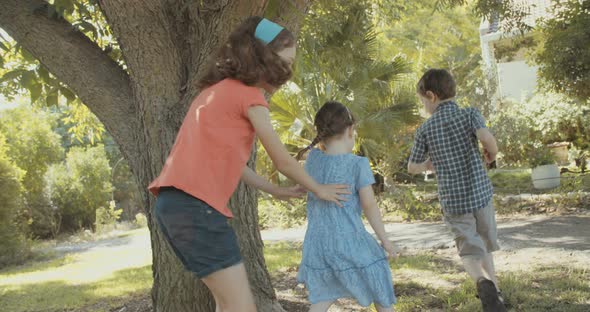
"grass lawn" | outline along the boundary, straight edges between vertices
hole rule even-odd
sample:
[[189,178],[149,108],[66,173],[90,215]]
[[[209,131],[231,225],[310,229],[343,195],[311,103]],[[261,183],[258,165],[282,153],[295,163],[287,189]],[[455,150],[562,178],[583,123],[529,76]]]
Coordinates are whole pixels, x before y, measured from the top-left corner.
[[[424,252],[416,254],[403,255],[396,260],[390,262],[398,301],[395,307],[397,312],[412,311],[462,311],[466,312],[481,311],[479,300],[475,296],[475,286],[455,259],[446,255],[440,255],[434,252]],[[574,269],[560,266],[558,267],[535,267],[528,271],[521,271],[500,273],[500,285],[511,311],[590,311],[590,271],[586,269]],[[283,303],[291,301],[305,302],[305,292],[294,289],[281,289],[280,285],[285,284],[285,279],[292,279],[291,287],[295,286],[296,267],[301,256],[300,245],[280,243],[267,247],[265,253],[269,269],[274,278],[275,286]],[[376,311],[372,308],[363,308],[350,301],[343,301],[338,305],[345,311]],[[289,311],[306,311],[307,304],[299,304],[297,308]]]
[[[99,248],[80,253],[61,256],[49,261],[30,263],[23,266],[0,270],[0,311],[22,312],[29,311],[109,311],[140,296],[149,302],[149,291],[152,283],[151,258],[149,251],[143,254],[132,248],[126,247],[114,252],[110,248],[107,253]],[[404,255],[391,263],[396,292],[399,300],[395,311],[480,311],[479,302],[476,298],[473,284],[447,250],[445,254],[426,252]],[[534,267],[529,271],[505,272],[500,274],[501,286],[507,300],[514,311],[590,311],[590,271],[557,266],[553,267]],[[307,305],[305,293],[297,284],[295,279],[298,264],[301,257],[301,244],[293,243],[269,244],[265,250],[267,264],[280,300],[288,311],[306,311]],[[373,311],[355,305],[353,301],[343,301],[338,304],[345,311]]]
[[[151,251],[136,248],[132,245],[113,248],[93,248],[80,253],[54,254],[52,260],[32,262],[21,266],[8,268],[0,271],[0,311],[60,311],[95,305],[95,308],[86,311],[108,311],[112,307],[117,306],[128,300],[128,297],[148,292],[151,288],[152,283],[151,258]],[[132,239],[137,236],[138,230],[127,232],[117,236],[124,239]]]

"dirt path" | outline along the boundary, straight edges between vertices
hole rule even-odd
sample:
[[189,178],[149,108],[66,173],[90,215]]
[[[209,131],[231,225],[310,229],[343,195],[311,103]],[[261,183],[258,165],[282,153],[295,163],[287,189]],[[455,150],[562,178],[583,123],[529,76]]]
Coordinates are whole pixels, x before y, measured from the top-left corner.
[[[530,270],[535,267],[552,265],[573,267],[590,268],[590,212],[581,214],[560,216],[530,216],[518,218],[498,218],[499,238],[503,249],[495,255],[498,272]],[[71,243],[61,243],[53,248],[60,253],[74,253],[78,262],[90,261],[97,253],[115,254],[126,250],[125,262],[114,268],[105,268],[110,271],[125,269],[121,266],[142,266],[151,264],[151,251],[149,231],[145,228],[120,235],[91,242]],[[432,250],[443,258],[458,265],[459,259],[454,248],[451,235],[442,223],[394,223],[385,225],[390,237],[400,248],[402,253],[412,254]],[[276,290],[288,311],[303,311],[307,305],[304,295],[293,296],[293,289],[298,289],[292,273],[284,272],[285,276],[274,278],[292,284]],[[285,230],[269,230],[261,232],[266,244],[289,241],[301,242],[305,235],[305,227]],[[150,299],[148,294],[131,300],[123,306],[111,311],[145,312],[150,310]],[[347,308],[351,302],[344,302],[330,311],[353,311]],[[412,280],[419,280],[420,276],[414,276]]]
[[[588,267],[590,263],[590,213],[581,213],[583,214],[560,216],[530,216],[515,218],[499,218],[497,222],[499,239],[502,250],[497,253],[497,264],[499,270],[518,270],[533,264],[547,265],[557,263]],[[453,238],[443,223],[420,223],[396,223],[386,224],[386,230],[392,240],[404,251],[414,252],[420,250],[438,249],[440,253],[455,253]],[[262,238],[267,242],[294,241],[303,241],[305,234],[305,227],[285,230],[268,230],[262,232]]]
[[[586,265],[590,264],[590,213],[561,216],[530,216],[518,218],[498,218],[499,238],[503,250],[498,253],[499,259],[498,263],[499,269],[514,270],[536,263],[541,264],[562,263]],[[454,253],[454,244],[451,235],[443,223],[397,223],[385,224],[391,240],[395,242],[403,252],[412,252],[435,249],[442,253]],[[149,233],[147,229],[135,231],[130,235],[91,242],[60,244],[54,249],[61,253],[82,253],[92,252],[102,248],[106,253],[110,249],[131,249],[139,251],[144,260],[151,249]],[[302,242],[305,235],[305,227],[283,230],[278,229],[261,231],[264,242],[271,243],[286,241]]]

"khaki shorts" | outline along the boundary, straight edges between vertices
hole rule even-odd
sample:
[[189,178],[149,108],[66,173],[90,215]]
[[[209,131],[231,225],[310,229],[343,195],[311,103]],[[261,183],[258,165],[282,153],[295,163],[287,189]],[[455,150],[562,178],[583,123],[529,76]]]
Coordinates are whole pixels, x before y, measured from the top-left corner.
[[497,229],[495,215],[495,210],[491,201],[487,206],[471,213],[460,215],[444,215],[444,221],[454,235],[455,241],[460,257],[466,257],[481,258],[487,254],[500,249],[497,239]]

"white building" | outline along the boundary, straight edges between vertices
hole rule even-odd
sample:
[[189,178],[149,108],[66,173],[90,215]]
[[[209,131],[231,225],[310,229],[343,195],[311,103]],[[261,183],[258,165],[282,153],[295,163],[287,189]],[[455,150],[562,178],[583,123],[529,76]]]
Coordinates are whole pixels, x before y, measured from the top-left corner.
[[[530,95],[535,91],[537,84],[537,67],[529,64],[525,61],[526,42],[532,42],[532,32],[523,34],[518,30],[512,30],[501,20],[497,18],[490,21],[484,19],[480,25],[480,38],[483,61],[491,78],[496,80],[497,86],[497,97],[503,99],[520,100]],[[514,6],[526,10],[528,16],[524,19],[524,23],[531,27],[535,27],[539,18],[548,17],[552,1],[548,0],[511,0]],[[514,48],[515,44],[521,48]]]

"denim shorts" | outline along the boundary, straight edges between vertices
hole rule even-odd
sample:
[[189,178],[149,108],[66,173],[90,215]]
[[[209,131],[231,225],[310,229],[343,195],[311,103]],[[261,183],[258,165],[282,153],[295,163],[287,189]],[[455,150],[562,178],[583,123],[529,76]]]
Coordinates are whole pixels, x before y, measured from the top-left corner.
[[201,279],[217,271],[236,265],[242,261],[236,235],[228,222],[228,218],[204,202],[175,188],[166,187],[161,189],[158,195],[154,211],[160,229],[174,252],[187,270],[195,273],[197,277]]
[[496,251],[500,249],[497,238],[497,228],[495,216],[495,210],[491,200],[488,205],[471,213],[460,215],[445,215],[443,219],[454,235],[456,244],[460,257],[469,257],[479,259],[485,256],[489,253]]

